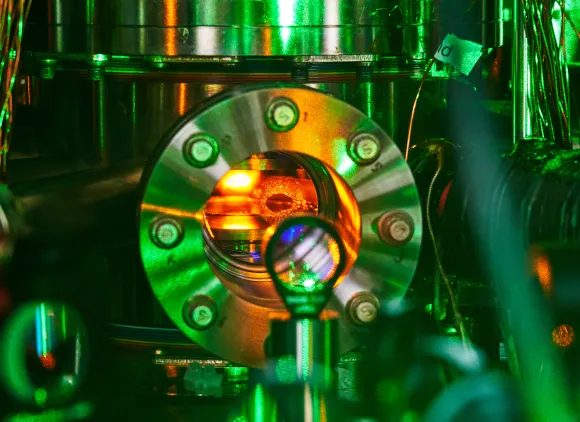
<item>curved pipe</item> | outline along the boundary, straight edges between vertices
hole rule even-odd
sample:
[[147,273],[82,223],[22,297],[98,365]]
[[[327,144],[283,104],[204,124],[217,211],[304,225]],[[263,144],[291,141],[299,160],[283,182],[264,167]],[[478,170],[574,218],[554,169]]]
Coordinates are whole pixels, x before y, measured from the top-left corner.
[[133,234],[136,242],[136,219],[140,194],[139,187],[144,166],[144,161],[136,161],[117,165],[106,169],[93,170],[13,185],[11,189],[25,219],[26,233],[33,235],[48,236],[56,238],[83,236],[89,236],[91,242],[116,242],[129,240]]

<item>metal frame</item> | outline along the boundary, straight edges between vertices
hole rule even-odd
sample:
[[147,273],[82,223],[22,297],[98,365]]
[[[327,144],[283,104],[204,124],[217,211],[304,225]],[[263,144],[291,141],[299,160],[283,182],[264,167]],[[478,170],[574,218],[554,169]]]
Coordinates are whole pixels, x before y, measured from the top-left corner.
[[[400,298],[406,293],[416,268],[422,235],[420,202],[412,174],[397,147],[380,127],[357,109],[323,93],[304,88],[275,86],[247,88],[233,92],[213,101],[202,110],[184,117],[169,137],[148,177],[140,214],[140,249],[145,270],[154,291],[168,315],[187,336],[208,350],[226,359],[250,366],[261,366],[265,360],[263,345],[269,330],[270,313],[280,308],[280,302],[258,305],[247,300],[242,292],[264,285],[274,288],[270,279],[243,284],[227,279],[209,263],[203,238],[203,207],[220,178],[234,165],[254,154],[280,150],[308,155],[319,160],[341,177],[351,190],[358,203],[361,223],[347,229],[360,238],[360,248],[348,251],[355,259],[349,272],[335,289],[329,307],[335,310],[342,311],[353,296],[362,292],[370,292],[383,300]],[[415,222],[415,231],[407,244],[396,247],[383,243],[377,233],[377,220],[387,211],[400,210],[409,214]],[[206,168],[194,168],[183,157],[183,144],[193,136],[205,132],[220,143],[220,151],[216,162]],[[195,295],[210,297],[215,303],[219,314],[214,325],[202,331],[193,330],[182,318],[182,307]],[[158,248],[152,241],[149,233],[151,224],[162,214],[181,219],[184,229],[184,239],[173,249]],[[296,105],[300,114],[299,122],[288,132],[276,132],[269,128],[264,116],[270,104],[278,98],[291,99]],[[379,158],[371,165],[357,165],[347,154],[349,138],[365,131],[378,139],[381,145]],[[347,312],[341,312],[340,330],[340,352],[351,350],[358,344],[361,328],[348,319]],[[338,195],[347,195],[343,188],[337,187]]]

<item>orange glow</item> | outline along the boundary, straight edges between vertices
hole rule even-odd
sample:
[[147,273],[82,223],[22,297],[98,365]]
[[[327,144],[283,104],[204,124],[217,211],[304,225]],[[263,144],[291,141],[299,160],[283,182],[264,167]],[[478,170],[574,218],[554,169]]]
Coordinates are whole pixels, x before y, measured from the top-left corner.
[[213,216],[209,214],[206,218],[208,224],[212,230],[259,230],[263,229],[263,224],[253,216],[249,215],[229,215],[225,216],[221,215]]
[[39,357],[41,363],[43,367],[50,370],[54,369],[56,365],[56,361],[52,354],[48,353]]
[[166,51],[168,55],[177,55],[176,28],[178,23],[176,6],[176,2],[173,0],[163,0],[164,6],[166,12],[164,18],[164,25],[173,29],[166,32],[165,43]]
[[248,230],[252,228],[248,226],[241,224],[225,224],[223,227],[223,229],[230,230]]
[[268,27],[264,27],[263,33],[264,39],[264,41],[262,45],[264,46],[264,55],[267,56],[271,56],[272,54],[272,28]]
[[178,114],[181,116],[185,114],[188,108],[187,105],[188,105],[187,90],[187,84],[185,83],[179,83],[178,86]]
[[551,265],[547,257],[543,254],[541,250],[535,249],[532,253],[533,271],[537,278],[543,290],[546,295],[550,295],[552,291],[553,284],[552,271]]
[[245,193],[249,193],[256,187],[260,172],[248,170],[230,170],[221,180],[216,188],[222,194],[229,192],[237,194]]
[[555,328],[552,333],[552,338],[554,343],[560,347],[564,348],[570,346],[574,342],[575,338],[575,334],[574,330],[572,326],[567,324],[563,324]]
[[179,374],[178,373],[177,368],[174,366],[166,366],[165,369],[166,374],[167,378],[177,378]]
[[192,213],[184,212],[178,209],[170,208],[166,207],[156,206],[145,203],[141,205],[141,211],[150,211],[167,215],[172,216],[187,218],[194,219],[200,222],[204,221],[203,220],[203,216],[202,212]]

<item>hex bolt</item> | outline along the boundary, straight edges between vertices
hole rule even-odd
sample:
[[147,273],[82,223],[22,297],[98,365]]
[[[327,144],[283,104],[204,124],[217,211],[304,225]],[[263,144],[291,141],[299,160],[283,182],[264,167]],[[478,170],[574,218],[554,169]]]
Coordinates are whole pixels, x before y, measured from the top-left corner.
[[414,234],[414,230],[415,226],[413,218],[407,213],[403,211],[390,211],[381,216],[378,222],[378,233],[381,240],[389,245],[398,247],[404,245],[410,241]]
[[183,146],[183,156],[188,163],[194,167],[199,168],[205,168],[215,163],[219,154],[219,146],[216,140],[212,137],[206,134],[197,134],[188,139]]
[[347,305],[348,314],[352,322],[358,325],[367,325],[373,323],[376,319],[378,315],[380,306],[379,300],[377,299],[375,295],[369,292],[361,292],[352,297],[349,301]]
[[369,165],[376,161],[380,156],[382,150],[380,141],[373,134],[367,133],[359,133],[352,138],[348,144],[348,151],[349,155],[354,162],[360,165]]
[[151,238],[154,244],[159,247],[165,249],[171,249],[179,245],[183,239],[184,234],[183,225],[176,219],[169,217],[162,217],[154,221],[151,226],[150,233]]
[[203,295],[196,295],[189,298],[186,302],[183,308],[183,317],[186,323],[192,328],[198,331],[202,331],[208,329],[216,322],[218,315],[217,307],[214,302],[210,297]]
[[285,98],[277,98],[271,102],[267,109],[266,120],[270,128],[279,132],[285,132],[294,128],[298,121],[299,117],[299,110],[295,103],[289,99]]

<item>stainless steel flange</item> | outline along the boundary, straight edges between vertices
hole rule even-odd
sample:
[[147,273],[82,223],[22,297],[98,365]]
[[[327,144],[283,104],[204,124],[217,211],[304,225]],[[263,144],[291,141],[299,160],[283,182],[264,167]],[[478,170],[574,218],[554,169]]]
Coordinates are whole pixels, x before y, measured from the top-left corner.
[[[322,163],[321,170],[334,185],[338,203],[331,218],[342,228],[346,246],[353,258],[348,271],[336,287],[329,307],[341,313],[340,352],[351,350],[359,341],[361,322],[352,318],[366,309],[346,309],[375,303],[353,299],[370,296],[382,300],[399,299],[406,293],[416,268],[422,234],[420,201],[411,172],[397,147],[380,127],[354,107],[317,91],[295,87],[256,87],[232,93],[199,112],[185,117],[173,132],[148,176],[140,217],[140,246],[143,263],[152,288],[168,315],[186,335],[201,346],[225,359],[253,367],[261,366],[264,361],[264,343],[268,334],[270,313],[280,309],[282,303],[272,294],[273,284],[260,266],[248,270],[247,265],[223,264],[204,227],[203,208],[217,183],[231,168],[254,154],[279,151],[312,157]],[[385,214],[396,212],[412,223],[399,242],[386,242],[379,223]]]

